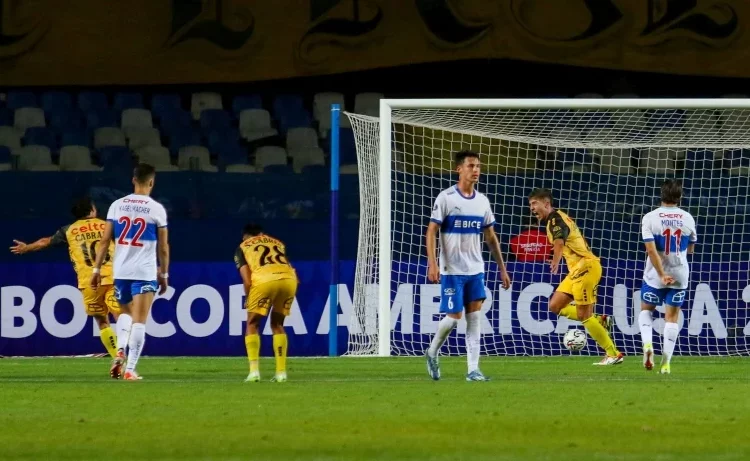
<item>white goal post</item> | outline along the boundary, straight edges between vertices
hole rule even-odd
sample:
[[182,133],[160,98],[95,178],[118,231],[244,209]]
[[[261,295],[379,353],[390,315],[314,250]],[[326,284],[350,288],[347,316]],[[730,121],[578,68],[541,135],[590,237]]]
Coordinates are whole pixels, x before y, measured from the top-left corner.
[[[510,238],[532,227],[526,197],[535,186],[551,188],[557,205],[577,221],[594,252],[603,259],[604,272],[595,311],[615,316],[614,341],[628,354],[640,348],[638,325],[634,323],[640,303],[638,293],[645,255],[640,237],[640,218],[659,203],[658,189],[663,178],[683,179],[685,190],[682,206],[697,218],[699,241],[691,261],[691,284],[685,305],[676,355],[745,355],[750,351],[750,284],[747,277],[750,248],[750,201],[750,99],[382,99],[378,118],[348,113],[356,140],[360,190],[360,232],[348,350],[349,355],[422,355],[437,322],[439,286],[427,284],[424,236],[432,204],[438,193],[457,181],[451,156],[459,150],[469,149],[480,153],[483,169],[478,188],[490,198],[497,220],[496,231],[508,260]],[[580,325],[547,312],[547,299],[562,278],[551,276],[545,262],[508,261],[513,284],[508,292],[499,287],[497,269],[485,251],[488,298],[482,310],[482,354],[499,355],[555,355],[566,353],[560,342],[561,334]],[[443,351],[450,354],[463,353],[462,327],[452,333]],[[582,354],[598,354],[592,340]]]

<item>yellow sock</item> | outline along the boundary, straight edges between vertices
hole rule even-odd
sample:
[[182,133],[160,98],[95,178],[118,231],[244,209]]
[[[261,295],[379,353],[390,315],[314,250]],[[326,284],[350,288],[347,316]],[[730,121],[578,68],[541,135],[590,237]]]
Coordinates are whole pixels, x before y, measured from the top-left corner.
[[589,334],[606,352],[608,356],[612,357],[617,356],[619,352],[615,346],[607,331],[599,322],[596,318],[592,316],[582,322],[583,325]]
[[117,349],[116,345],[117,343],[116,336],[114,332],[111,327],[108,327],[100,330],[100,337],[103,344],[106,349],[113,359],[116,355]]
[[257,372],[259,367],[260,337],[258,334],[252,334],[245,337],[245,343],[251,372]]
[[274,353],[276,360],[276,374],[281,373],[286,371],[286,366],[287,348],[288,344],[287,340],[287,336],[284,332],[283,334],[273,334],[273,343]]
[[559,315],[567,318],[573,320],[578,320],[577,311],[576,305],[570,304],[567,305],[567,306],[560,310]]

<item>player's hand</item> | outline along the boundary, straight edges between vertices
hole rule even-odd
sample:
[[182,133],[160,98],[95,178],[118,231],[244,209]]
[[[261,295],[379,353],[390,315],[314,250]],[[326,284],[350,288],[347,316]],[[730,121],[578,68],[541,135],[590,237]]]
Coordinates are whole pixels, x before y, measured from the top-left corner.
[[168,288],[168,278],[158,277],[158,283],[160,288],[158,294],[163,296],[166,292]]
[[507,271],[503,271],[501,272],[501,276],[502,284],[503,288],[507,290],[511,285],[511,280]]
[[99,273],[93,273],[90,281],[91,287],[95,289],[99,287],[101,282],[101,274]]
[[560,262],[551,261],[550,264],[551,274],[556,275],[559,273],[560,266]]
[[670,285],[674,283],[675,283],[675,279],[671,276],[667,274],[664,274],[664,275],[660,277],[661,281],[664,285]]
[[28,250],[28,245],[22,241],[14,240],[13,241],[15,245],[11,246],[10,249],[11,253],[19,255],[26,253]]
[[431,264],[429,265],[428,266],[428,281],[432,283],[438,283],[440,280],[440,275],[438,266],[435,264]]

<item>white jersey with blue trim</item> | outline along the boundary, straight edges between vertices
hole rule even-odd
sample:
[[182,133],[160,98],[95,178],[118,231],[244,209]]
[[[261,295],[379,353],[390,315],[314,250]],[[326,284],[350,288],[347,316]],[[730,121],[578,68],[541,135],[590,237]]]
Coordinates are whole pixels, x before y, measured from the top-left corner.
[[[687,249],[689,244],[697,242],[697,236],[695,220],[689,212],[677,207],[660,207],[645,215],[642,221],[642,235],[644,242],[653,241],[662,263],[665,273],[675,278],[675,284],[669,285],[669,288],[679,288],[684,289],[688,288],[689,268],[687,257]],[[647,258],[643,280],[649,285],[655,288],[667,288],[663,284],[649,258]]]
[[489,201],[485,195],[476,191],[469,197],[463,196],[459,191],[456,185],[441,192],[436,199],[431,216],[431,221],[440,225],[440,273],[444,275],[476,275],[484,272],[484,261],[482,256],[481,241],[480,235],[484,229],[493,225],[495,220]]
[[107,214],[107,218],[114,226],[114,238],[115,248],[113,270],[114,279],[145,281],[154,281],[157,277],[157,228],[167,227],[167,216],[166,211],[162,205],[149,196],[131,194],[112,203]]

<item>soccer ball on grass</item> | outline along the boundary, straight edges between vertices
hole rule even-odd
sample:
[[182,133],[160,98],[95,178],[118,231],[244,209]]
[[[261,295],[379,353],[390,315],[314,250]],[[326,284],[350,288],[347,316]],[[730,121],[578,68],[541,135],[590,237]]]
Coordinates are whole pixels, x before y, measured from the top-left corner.
[[563,341],[564,346],[570,351],[580,351],[586,346],[587,342],[587,336],[585,332],[579,329],[569,329],[564,336]]

